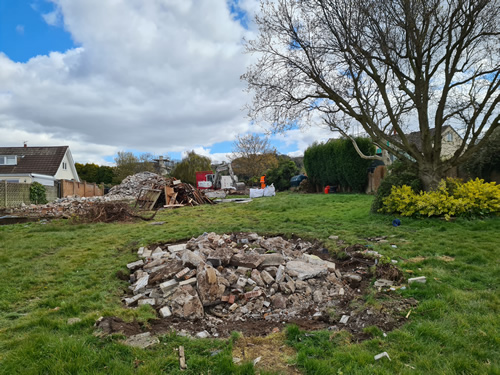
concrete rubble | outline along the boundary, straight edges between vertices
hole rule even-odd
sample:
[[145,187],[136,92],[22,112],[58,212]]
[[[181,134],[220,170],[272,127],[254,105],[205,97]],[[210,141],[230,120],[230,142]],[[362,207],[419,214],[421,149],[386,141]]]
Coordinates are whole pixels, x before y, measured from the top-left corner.
[[[106,196],[86,197],[72,196],[63,198],[59,198],[52,202],[42,205],[37,205],[33,204],[29,205],[23,204],[19,207],[12,208],[7,211],[11,214],[23,217],[67,218],[85,215],[94,206],[100,203],[121,202],[125,202],[129,203],[137,199],[142,189],[148,189],[155,188],[163,190],[164,186],[173,186],[172,191],[177,193],[177,203],[181,203],[189,205],[194,205],[208,203],[214,203],[206,198],[203,193],[195,189],[190,185],[174,179],[166,179],[161,176],[151,172],[141,172],[125,178],[120,185],[112,187]],[[163,192],[162,198],[158,200],[157,208],[164,205],[165,196]]]
[[267,238],[256,234],[227,234],[206,233],[181,245],[164,244],[151,249],[142,246],[138,251],[139,260],[126,265],[130,272],[130,295],[123,299],[124,303],[131,308],[145,304],[151,304],[162,318],[177,318],[189,320],[204,319],[212,324],[212,334],[217,335],[217,325],[225,321],[245,321],[249,319],[263,319],[274,322],[292,319],[312,319],[328,314],[328,310],[337,305],[344,295],[352,294],[350,280],[344,279],[333,263],[307,253],[312,246],[306,241],[288,241],[280,237]]

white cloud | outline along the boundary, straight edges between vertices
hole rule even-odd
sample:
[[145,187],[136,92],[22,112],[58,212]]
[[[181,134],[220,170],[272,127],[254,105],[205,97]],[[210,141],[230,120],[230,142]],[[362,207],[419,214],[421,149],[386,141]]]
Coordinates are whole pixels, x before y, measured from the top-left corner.
[[58,52],[32,58],[26,63],[15,63],[0,53],[0,111],[3,119],[0,123],[0,130],[4,134],[7,129],[15,129],[9,137],[2,137],[2,145],[21,145],[27,138],[30,145],[53,144],[71,144],[76,161],[101,160],[119,150],[131,149],[160,154],[202,148],[209,149],[214,143],[233,140],[237,134],[248,131],[249,123],[241,109],[247,100],[247,94],[243,92],[245,85],[240,79],[250,58],[243,54],[241,39],[247,32],[232,16],[225,1],[155,0],[106,1],[96,0],[56,0],[56,11],[43,16],[48,24],[57,24],[58,17],[79,47],[62,53]]
[[60,25],[62,16],[59,8],[57,8],[54,11],[42,14],[42,17],[46,23],[52,26],[58,26]]
[[19,24],[19,25],[16,26],[16,32],[21,35],[23,35],[25,30],[24,25]]
[[[234,140],[238,134],[260,131],[258,127],[250,125],[243,108],[250,98],[240,77],[256,57],[243,53],[242,37],[253,38],[256,30],[251,20],[259,10],[259,0],[239,0],[239,10],[247,12],[249,30],[245,29],[230,11],[226,0],[130,0],[124,1],[80,0],[52,0],[55,11],[42,15],[48,24],[63,27],[80,47],[65,51],[34,57],[26,63],[16,63],[0,52],[0,128],[3,146],[20,146],[26,139],[29,145],[70,145],[76,162],[106,163],[119,150],[133,150],[161,155],[192,150],[211,157],[214,162],[228,161],[228,153],[214,153],[213,144]],[[305,132],[299,130],[275,137],[302,152],[314,141],[326,138],[324,130],[309,127]]]

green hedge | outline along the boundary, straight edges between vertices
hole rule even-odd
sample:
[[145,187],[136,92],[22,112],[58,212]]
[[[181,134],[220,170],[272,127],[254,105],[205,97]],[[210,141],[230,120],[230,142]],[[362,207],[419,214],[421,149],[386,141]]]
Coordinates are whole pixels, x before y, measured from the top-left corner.
[[[304,164],[308,177],[312,182],[321,186],[332,185],[336,185],[346,189],[350,188],[353,192],[364,192],[367,184],[367,179],[368,175],[367,171],[372,161],[361,158],[356,151],[350,140],[346,139],[337,139],[324,143],[315,143],[306,150],[304,156]],[[356,138],[356,141],[361,151],[366,155],[374,155],[375,149],[370,139],[364,138]]]

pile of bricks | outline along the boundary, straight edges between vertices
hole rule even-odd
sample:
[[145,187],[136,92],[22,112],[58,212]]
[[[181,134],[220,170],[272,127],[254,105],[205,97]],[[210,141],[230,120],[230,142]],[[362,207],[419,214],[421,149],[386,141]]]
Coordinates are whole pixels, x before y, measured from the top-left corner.
[[308,253],[312,248],[312,244],[303,240],[289,241],[279,237],[266,238],[255,233],[245,234],[225,234],[206,233],[183,244],[154,246],[156,248],[141,247],[138,251],[139,260],[129,263],[130,277],[129,296],[123,299],[124,303],[132,308],[146,304],[153,306],[161,318],[175,317],[189,320],[204,319],[213,322],[213,334],[217,337],[217,324],[223,321],[244,321],[248,319],[263,319],[279,322],[286,316],[287,320],[291,318],[313,319],[326,314],[346,296],[352,293],[351,280],[345,277],[335,268],[335,264]]

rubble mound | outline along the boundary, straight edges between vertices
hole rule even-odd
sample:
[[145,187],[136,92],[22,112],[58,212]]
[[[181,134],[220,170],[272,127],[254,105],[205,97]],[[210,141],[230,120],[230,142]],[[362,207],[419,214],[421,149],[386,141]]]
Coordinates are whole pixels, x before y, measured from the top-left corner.
[[[366,257],[359,252],[344,264],[332,262],[327,250],[318,245],[300,239],[288,240],[278,236],[267,238],[254,233],[225,234],[205,233],[182,244],[173,245],[163,244],[139,248],[138,253],[140,259],[126,266],[130,271],[129,295],[122,300],[130,308],[147,304],[153,307],[161,319],[148,323],[154,333],[166,332],[173,329],[202,337],[227,337],[234,329],[252,335],[265,335],[287,323],[294,323],[305,329],[331,328],[335,330],[343,328],[362,335],[364,327],[375,325],[387,332],[402,322],[400,310],[412,305],[414,301],[390,301],[393,305],[390,309],[370,310],[363,309],[356,311],[351,302],[362,297],[372,280],[370,268],[376,264],[375,258]],[[398,311],[393,317],[392,311]]]
[[164,186],[167,184],[167,180],[161,176],[157,174],[150,172],[141,172],[127,177],[123,180],[121,184],[112,187],[106,196],[118,196],[123,199],[136,199],[142,188],[151,188],[155,186]]

